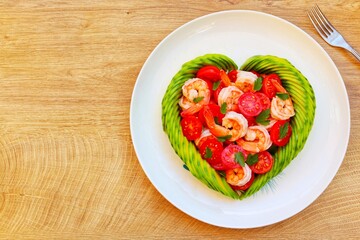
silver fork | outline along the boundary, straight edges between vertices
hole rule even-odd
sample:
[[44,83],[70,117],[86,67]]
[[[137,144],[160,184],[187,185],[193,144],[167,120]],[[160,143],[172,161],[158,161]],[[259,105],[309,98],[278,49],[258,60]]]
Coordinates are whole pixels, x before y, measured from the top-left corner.
[[344,38],[335,28],[329,21],[322,12],[318,6],[319,5],[315,5],[308,13],[308,15],[312,23],[317,31],[324,40],[330,45],[343,48],[349,51],[350,52],[360,61],[360,54],[352,47],[350,45]]

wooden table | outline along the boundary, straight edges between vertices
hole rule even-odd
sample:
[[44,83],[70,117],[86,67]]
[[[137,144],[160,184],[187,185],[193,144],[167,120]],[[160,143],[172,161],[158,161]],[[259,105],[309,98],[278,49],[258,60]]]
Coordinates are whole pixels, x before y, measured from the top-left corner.
[[[27,1],[0,1],[0,238],[43,239],[115,238],[124,239],[201,239],[206,238],[237,239],[241,238],[298,239],[351,239],[360,238],[360,97],[360,63],[346,51],[327,45],[314,30],[306,14],[313,1],[294,1],[290,0],[270,1],[232,0],[168,1],[111,0],[103,1],[43,1],[39,0]],[[345,159],[333,181],[321,196],[302,212],[282,222],[262,228],[243,230],[219,228],[199,221],[183,213],[167,201],[155,188],[146,177],[135,154],[129,128],[129,116],[132,91],[142,65],[159,42],[176,28],[193,19],[213,12],[231,9],[247,9],[266,12],[290,21],[311,35],[329,54],[342,74],[349,96],[351,108],[351,136]],[[318,0],[318,4],[337,28],[342,32],[354,47],[360,50],[360,6],[358,0],[332,1]]]

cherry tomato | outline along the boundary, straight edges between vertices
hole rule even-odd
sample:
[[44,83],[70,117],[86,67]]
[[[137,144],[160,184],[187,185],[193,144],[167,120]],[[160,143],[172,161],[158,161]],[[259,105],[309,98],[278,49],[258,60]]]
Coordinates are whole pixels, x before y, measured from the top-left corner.
[[229,185],[235,190],[239,190],[244,191],[248,189],[252,184],[254,180],[255,177],[253,172],[251,178],[246,184],[242,186],[237,186]]
[[198,148],[206,141],[209,139],[213,139],[217,140],[217,139],[214,135],[210,135],[208,136],[202,137],[197,144]]
[[267,172],[272,168],[273,164],[274,161],[272,156],[269,152],[265,151],[258,153],[258,162],[253,165],[249,166],[252,171],[257,174],[263,174]]
[[272,85],[272,80],[276,80],[277,81],[281,84],[281,81],[278,75],[276,74],[270,74],[266,76],[265,76],[263,80],[262,85],[261,91],[264,93],[271,99],[275,96],[277,91],[273,84]]
[[232,82],[235,82],[237,80],[237,76],[238,72],[237,70],[233,70],[229,72],[228,75],[228,76]]
[[221,158],[223,165],[226,169],[233,169],[241,166],[237,162],[235,158],[235,154],[241,152],[244,158],[243,161],[244,159],[244,163],[248,154],[241,146],[233,144],[230,144],[222,151]]
[[239,97],[239,102],[238,104],[240,112],[244,115],[252,117],[259,115],[260,113],[263,109],[262,104],[260,100],[256,94],[252,92],[246,92]]
[[199,145],[199,151],[203,159],[207,161],[215,170],[224,170],[221,159],[221,154],[223,150],[223,148],[222,143],[215,138],[209,138]]
[[[292,134],[292,129],[290,124],[289,121],[285,120],[279,120],[271,127],[270,132],[270,137],[273,143],[274,144],[278,146],[283,146],[287,144]],[[281,137],[281,132],[285,132],[285,134],[283,133]]]
[[201,136],[202,128],[202,124],[200,120],[195,116],[194,115],[190,115],[183,118],[180,123],[182,128],[182,131],[185,137],[190,141],[194,140],[200,137]]
[[[212,103],[210,103],[206,106],[208,106],[214,117],[217,124],[221,125],[222,121],[222,120],[225,115],[221,113],[220,107],[219,105]],[[198,116],[200,121],[201,121],[204,126],[206,126],[206,123],[204,115],[204,108],[203,108],[199,111],[199,115]]]
[[260,100],[262,106],[262,110],[269,109],[271,105],[271,102],[269,98],[265,94],[260,92],[257,92],[255,93]]
[[208,65],[209,66],[205,66],[199,69],[196,75],[196,77],[200,78],[204,80],[208,80],[214,82],[220,80],[220,71],[216,66]]
[[248,125],[248,126],[252,126],[257,125],[256,118],[255,117],[245,116],[243,116],[247,119]]

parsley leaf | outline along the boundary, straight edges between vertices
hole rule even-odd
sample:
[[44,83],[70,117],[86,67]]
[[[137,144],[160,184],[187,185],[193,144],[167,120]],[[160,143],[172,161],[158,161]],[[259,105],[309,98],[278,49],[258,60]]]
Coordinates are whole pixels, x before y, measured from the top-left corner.
[[258,77],[254,83],[254,87],[253,87],[255,91],[259,91],[262,87],[262,83],[263,79],[262,77]]
[[221,125],[218,117],[216,116],[214,116],[214,120],[217,125]]
[[246,163],[251,166],[255,164],[259,161],[258,156],[258,154],[249,154],[247,157]]
[[207,147],[206,148],[204,158],[207,158],[208,159],[212,157],[212,153],[213,154],[211,149]]
[[284,125],[280,126],[280,130],[279,139],[283,139],[287,134],[289,130],[289,124],[287,121]]
[[276,93],[276,97],[277,95],[280,99],[285,100],[289,98],[289,94],[287,93]]
[[227,103],[225,102],[221,105],[220,112],[223,114],[225,114],[227,109]]
[[193,100],[194,103],[198,103],[204,99],[204,96],[200,96],[202,97],[195,97]]
[[239,165],[243,167],[245,166],[245,162],[243,153],[242,152],[238,152],[236,153],[235,154],[235,161],[239,164],[241,164]]
[[220,85],[221,81],[217,81],[213,83],[212,90],[215,90],[213,91],[217,90]]
[[232,137],[232,135],[227,135],[223,136],[217,137],[218,141],[223,142],[224,142]]
[[266,109],[264,110],[256,117],[255,121],[259,124],[266,126],[269,125],[270,121],[268,118],[269,118],[270,114],[270,109]]

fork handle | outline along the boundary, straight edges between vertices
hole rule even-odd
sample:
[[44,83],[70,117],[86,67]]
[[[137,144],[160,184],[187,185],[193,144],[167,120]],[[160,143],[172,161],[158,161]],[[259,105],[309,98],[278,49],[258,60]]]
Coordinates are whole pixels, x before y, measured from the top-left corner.
[[360,61],[360,55],[354,48],[349,45],[351,44],[347,44],[346,48],[345,46],[344,48],[354,55],[357,60]]
[[351,49],[348,50],[355,56],[355,59],[356,57],[359,62],[360,60],[360,55],[354,48],[350,47]]

